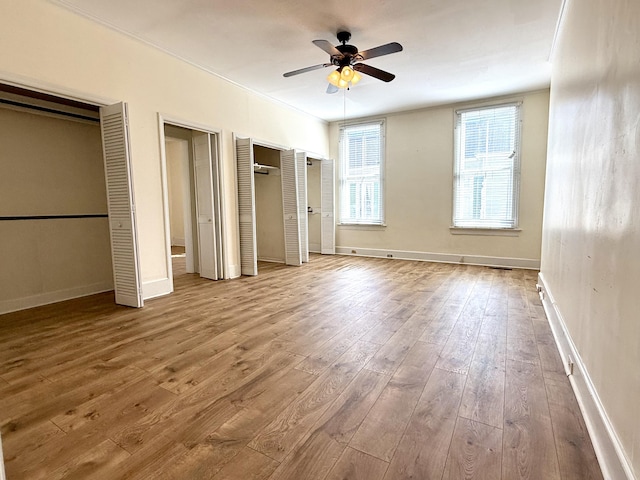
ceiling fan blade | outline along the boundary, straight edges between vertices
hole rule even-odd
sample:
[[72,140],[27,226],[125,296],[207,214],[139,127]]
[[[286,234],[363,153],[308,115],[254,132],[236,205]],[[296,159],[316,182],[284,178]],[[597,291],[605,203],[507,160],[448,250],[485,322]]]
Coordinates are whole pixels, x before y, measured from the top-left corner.
[[340,51],[333,46],[329,41],[325,40],[313,40],[312,42],[331,56],[336,56],[341,58],[343,55]]
[[329,63],[323,63],[325,64],[321,64],[308,67],[288,72],[283,74],[284,77],[288,77],[304,73],[322,68],[333,65]]
[[361,56],[363,60],[367,60],[371,58],[377,57],[403,51],[403,46],[396,42],[393,42],[380,46],[360,52],[359,51],[359,56]]
[[388,82],[392,81],[395,77],[395,75],[390,73],[362,63],[358,63],[353,66],[353,69],[360,72],[368,75],[383,81]]
[[329,82],[326,92],[328,94],[333,94],[339,91],[339,88],[336,86],[330,83]]

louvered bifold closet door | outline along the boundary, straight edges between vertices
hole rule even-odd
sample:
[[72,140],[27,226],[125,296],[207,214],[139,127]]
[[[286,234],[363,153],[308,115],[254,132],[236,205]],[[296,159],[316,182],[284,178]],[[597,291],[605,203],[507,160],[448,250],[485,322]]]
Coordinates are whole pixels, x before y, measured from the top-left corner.
[[214,203],[213,194],[213,176],[212,171],[210,133],[193,131],[193,148],[196,190],[196,203],[198,239],[198,249],[200,265],[200,277],[214,280],[218,279],[217,270],[217,260],[215,234]]
[[323,160],[321,163],[321,254],[335,254],[335,222],[334,218],[335,180],[334,160]]
[[115,300],[118,304],[135,307],[143,307],[139,262],[132,175],[129,148],[129,141],[126,104],[120,103],[100,108],[100,114],[107,194],[115,294]]
[[298,180],[298,200],[299,212],[298,214],[300,230],[301,259],[304,264],[309,261],[308,227],[308,217],[307,208],[308,204],[307,199],[307,156],[305,152],[297,152],[296,157]]
[[241,269],[242,275],[257,275],[257,255],[256,232],[255,194],[254,187],[254,165],[253,143],[251,139],[243,139],[237,138],[236,143],[237,169],[238,193],[239,223]]
[[285,262],[287,265],[300,266],[302,263],[299,216],[298,177],[296,157],[294,150],[290,150],[281,152],[280,157],[284,223],[285,249]]

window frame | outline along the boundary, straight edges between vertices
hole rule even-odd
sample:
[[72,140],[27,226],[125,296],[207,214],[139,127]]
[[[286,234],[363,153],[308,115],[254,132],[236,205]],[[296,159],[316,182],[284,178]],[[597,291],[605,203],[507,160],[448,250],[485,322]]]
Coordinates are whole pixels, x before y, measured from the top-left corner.
[[[339,162],[340,166],[339,170],[338,189],[338,225],[343,226],[368,227],[386,227],[385,218],[385,168],[386,146],[386,119],[373,119],[365,121],[340,124],[338,136]],[[378,195],[379,193],[379,209],[380,211],[378,220],[372,220],[364,218],[343,217],[343,209],[345,202],[351,206],[351,202],[346,198],[347,194],[345,189],[349,180],[347,176],[348,160],[345,156],[343,139],[346,130],[353,128],[372,126],[378,124],[380,133],[379,140],[379,151],[380,155],[378,172],[376,177],[379,184]]]
[[[520,189],[521,185],[522,129],[523,116],[522,111],[523,101],[510,101],[466,107],[454,111],[454,148],[452,206],[452,220],[450,231],[453,234],[503,235],[512,236],[517,236],[521,230],[519,223]],[[515,119],[514,148],[515,153],[513,160],[512,186],[511,225],[492,225],[480,222],[476,225],[468,224],[457,224],[459,220],[456,215],[457,195],[459,185],[462,139],[462,114],[472,112],[495,109],[504,107],[516,107]]]

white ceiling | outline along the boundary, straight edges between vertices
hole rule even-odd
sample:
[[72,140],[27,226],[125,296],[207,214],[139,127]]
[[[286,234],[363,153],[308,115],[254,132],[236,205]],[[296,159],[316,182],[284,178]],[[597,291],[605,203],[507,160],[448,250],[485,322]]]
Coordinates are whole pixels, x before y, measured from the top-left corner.
[[[134,36],[252,90],[329,121],[366,116],[546,88],[550,79],[549,57],[562,0],[234,0],[52,0],[58,4]],[[330,67],[287,78],[281,76],[285,72],[330,61],[329,56],[311,42],[315,39],[325,39],[337,45],[336,32],[343,29],[352,32],[351,44],[363,50],[394,41],[402,44],[405,51],[365,61],[371,65],[397,75],[389,84],[363,75],[363,80],[346,93],[325,94]]]

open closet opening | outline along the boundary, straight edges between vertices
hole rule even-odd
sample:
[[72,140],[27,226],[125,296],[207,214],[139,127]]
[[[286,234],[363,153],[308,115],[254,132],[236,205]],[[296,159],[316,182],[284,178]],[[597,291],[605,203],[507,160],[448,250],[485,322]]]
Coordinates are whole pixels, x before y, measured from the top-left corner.
[[282,185],[280,171],[280,150],[254,144],[253,148],[255,165],[254,172],[255,192],[257,260],[266,262],[285,263],[285,246]]
[[258,275],[258,259],[275,262],[281,262],[293,266],[299,266],[308,259],[308,248],[306,240],[306,171],[303,159],[293,150],[278,149],[266,144],[259,144],[250,138],[236,138],[236,162],[237,168],[241,274],[246,275]]
[[334,163],[332,160],[324,159],[315,156],[307,155],[306,160],[307,184],[307,197],[308,237],[309,251],[314,253],[329,254],[335,254],[335,226],[334,215],[335,193]]
[[115,303],[139,307],[143,304],[138,262],[125,104],[101,106],[13,85],[0,84],[0,222],[3,234],[0,239],[0,250],[2,254],[0,278],[0,313],[8,312],[115,289]]
[[308,157],[306,162],[307,168],[307,185],[308,223],[309,251],[312,253],[321,253],[321,164],[321,160],[310,157]]
[[224,259],[221,180],[218,145],[218,133],[167,122],[161,119],[163,143],[163,158],[166,174],[167,233],[168,269],[171,273],[174,289],[180,285],[180,278],[194,274],[207,279],[216,280],[224,278]]

